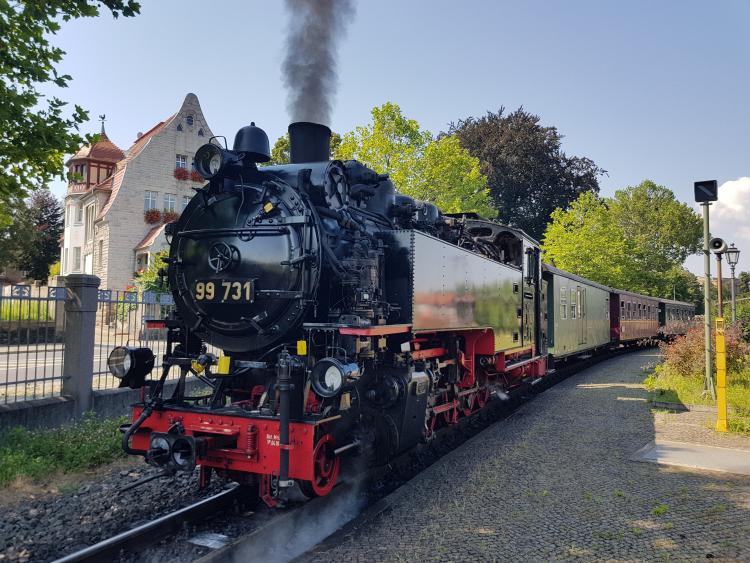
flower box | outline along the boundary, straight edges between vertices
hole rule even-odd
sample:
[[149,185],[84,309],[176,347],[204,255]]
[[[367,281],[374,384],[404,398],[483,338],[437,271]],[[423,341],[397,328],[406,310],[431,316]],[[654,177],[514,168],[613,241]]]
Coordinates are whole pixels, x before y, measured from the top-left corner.
[[187,169],[179,167],[174,169],[174,177],[179,180],[186,180],[188,179],[190,175]]
[[204,182],[205,180],[201,174],[196,170],[192,170],[191,174],[190,175],[190,179],[194,182]]
[[146,223],[154,225],[160,223],[162,219],[162,213],[157,209],[150,209],[144,212],[144,219]]
[[162,215],[162,219],[165,224],[167,223],[171,223],[176,222],[179,218],[180,215],[176,212],[172,211],[165,211]]

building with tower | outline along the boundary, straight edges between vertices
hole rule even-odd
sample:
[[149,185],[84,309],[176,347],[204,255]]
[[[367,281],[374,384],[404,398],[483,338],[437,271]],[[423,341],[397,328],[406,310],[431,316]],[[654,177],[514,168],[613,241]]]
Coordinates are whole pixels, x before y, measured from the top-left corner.
[[211,138],[212,134],[203,114],[197,97],[191,93],[186,96],[179,110],[144,133],[140,133],[128,151],[123,151],[106,136],[103,115],[101,134],[94,144],[83,147],[66,162],[69,181],[65,202],[65,224],[61,252],[61,274],[86,273],[98,276],[101,280],[101,288],[123,289],[132,283],[135,273],[148,267],[155,254],[165,246],[164,225],[177,218],[203,180],[191,167],[197,149]]

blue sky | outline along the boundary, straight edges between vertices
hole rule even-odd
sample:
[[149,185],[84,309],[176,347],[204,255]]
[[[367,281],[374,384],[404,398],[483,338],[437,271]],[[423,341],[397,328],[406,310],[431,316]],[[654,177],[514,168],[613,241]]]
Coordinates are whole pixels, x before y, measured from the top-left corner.
[[[672,188],[682,201],[692,202],[692,181],[715,178],[724,185],[714,233],[734,241],[745,250],[739,268],[750,270],[750,82],[749,2],[741,0],[640,2],[568,1],[535,2],[360,0],[339,53],[339,86],[331,126],[340,133],[368,120],[370,108],[389,100],[398,103],[406,114],[436,133],[453,121],[504,106],[510,110],[522,105],[565,134],[564,148],[568,153],[589,157],[610,173],[601,182],[603,195],[648,178]],[[110,16],[66,23],[54,41],[67,52],[61,68],[75,79],[60,95],[89,109],[94,119],[86,131],[97,131],[96,115],[106,113],[109,137],[125,150],[140,132],[176,111],[187,91],[196,93],[214,133],[231,137],[238,128],[254,119],[274,139],[285,131],[288,120],[280,71],[286,23],[282,2],[242,1],[142,0],[142,13],[137,18],[113,20]],[[702,270],[702,258],[690,258],[687,265],[696,272]],[[52,188],[60,195],[65,190],[61,182]]]

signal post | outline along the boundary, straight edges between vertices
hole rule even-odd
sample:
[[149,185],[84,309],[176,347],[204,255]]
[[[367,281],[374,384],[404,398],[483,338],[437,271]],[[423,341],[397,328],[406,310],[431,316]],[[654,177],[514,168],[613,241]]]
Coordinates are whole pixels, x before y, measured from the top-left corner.
[[704,284],[704,320],[705,342],[705,369],[704,394],[709,393],[714,400],[716,396],[713,375],[711,343],[711,291],[710,258],[709,239],[710,235],[709,222],[709,207],[713,201],[718,201],[718,184],[716,180],[694,182],[694,189],[695,201],[701,204],[703,211],[703,223],[704,231],[703,242],[705,283]]
[[718,294],[718,313],[715,321],[716,357],[716,390],[717,414],[716,431],[723,432],[728,432],[728,409],[726,391],[727,368],[725,334],[725,327],[723,315],[722,256],[727,251],[727,244],[720,238],[712,238],[709,245],[716,255]]

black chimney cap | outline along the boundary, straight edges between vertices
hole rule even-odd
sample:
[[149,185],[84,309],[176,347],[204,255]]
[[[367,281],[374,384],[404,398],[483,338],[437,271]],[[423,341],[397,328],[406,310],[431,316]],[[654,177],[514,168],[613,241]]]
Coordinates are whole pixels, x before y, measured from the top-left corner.
[[240,129],[236,134],[233,147],[233,151],[245,153],[246,157],[255,162],[268,162],[271,158],[270,145],[268,137],[264,130],[256,126],[252,121],[251,124]]
[[330,160],[330,146],[331,130],[325,125],[309,122],[294,122],[288,126],[288,130],[290,142],[290,163],[322,162]]

